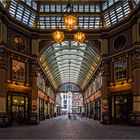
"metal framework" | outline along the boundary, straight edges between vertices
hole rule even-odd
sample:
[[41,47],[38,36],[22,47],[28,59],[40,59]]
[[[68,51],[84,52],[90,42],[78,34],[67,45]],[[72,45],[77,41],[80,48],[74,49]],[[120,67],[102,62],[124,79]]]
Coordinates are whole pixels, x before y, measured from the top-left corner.
[[[80,90],[84,89],[88,83],[94,72],[101,60],[99,53],[93,47],[88,45],[88,42],[80,45],[78,45],[73,41],[65,41],[60,44],[53,44],[49,46],[42,50],[39,57],[39,61],[42,67],[46,73],[50,81],[54,87],[56,89],[68,82],[69,78],[69,61],[71,62],[70,77],[70,82],[74,84],[79,86]],[[31,28],[37,28],[41,30],[53,32],[57,28],[65,30],[65,27],[63,21],[63,15],[66,14],[62,12],[69,0],[8,0],[0,0],[0,4],[3,4],[4,8],[8,11],[13,18],[30,27]],[[101,29],[108,28],[121,21],[128,17],[135,8],[137,8],[140,3],[140,0],[81,0],[71,0],[72,6],[76,9],[80,30],[87,31],[91,31]]]
[[[126,18],[130,14],[133,9],[137,7],[137,6],[140,2],[140,0],[87,0],[81,0],[80,2],[77,0],[71,0],[71,3],[76,10],[79,23],[79,27],[84,30],[91,30],[95,29],[106,28],[111,26]],[[52,29],[53,30],[57,28],[58,24],[61,20],[62,21],[60,25],[59,23],[59,28],[61,29],[65,29],[65,27],[63,21],[63,10],[68,2],[68,0],[62,0],[64,1],[58,0],[49,0],[45,1],[41,0],[0,0],[5,8],[8,10],[12,17],[33,28],[38,28],[44,30],[48,30]]]
[[[90,46],[84,43],[85,44],[78,45],[76,42],[72,41],[65,41],[60,44],[55,44],[51,46],[50,46],[40,54],[39,61],[49,78],[51,82],[59,87],[65,83],[69,82],[69,61],[71,62],[70,77],[70,82],[77,84],[82,89],[84,88],[89,81],[94,71],[101,59],[100,55]],[[82,84],[85,83],[84,85]]]

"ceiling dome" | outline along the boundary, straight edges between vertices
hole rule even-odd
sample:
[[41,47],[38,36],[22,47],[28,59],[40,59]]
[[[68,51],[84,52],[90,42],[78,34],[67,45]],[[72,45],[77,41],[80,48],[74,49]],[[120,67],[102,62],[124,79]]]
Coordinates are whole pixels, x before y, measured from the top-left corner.
[[[128,16],[137,6],[140,2],[139,0],[120,0],[122,1],[116,0],[100,0],[96,1],[92,0],[79,0],[71,0],[71,5],[76,9],[79,22],[79,26],[81,29],[88,30],[107,28],[111,26],[128,17]],[[66,3],[68,3],[68,0],[46,0],[48,1],[42,0],[43,1],[35,0],[20,0],[22,1],[17,0],[13,0],[9,1],[1,0],[4,6],[11,15],[14,18],[31,27],[32,28],[38,28],[42,30],[46,30],[55,29],[59,26],[60,29],[65,29],[65,27],[63,21],[63,10],[66,6]]]

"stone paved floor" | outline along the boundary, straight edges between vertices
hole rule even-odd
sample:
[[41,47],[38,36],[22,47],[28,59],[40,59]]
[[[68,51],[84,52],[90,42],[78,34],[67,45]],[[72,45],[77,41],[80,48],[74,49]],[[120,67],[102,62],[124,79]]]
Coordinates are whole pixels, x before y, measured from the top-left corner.
[[67,116],[61,116],[63,117],[58,117],[48,120],[43,121],[38,125],[19,126],[6,128],[0,128],[0,139],[9,139],[7,138],[16,139],[140,139],[140,127],[136,126],[138,127],[123,125],[102,125],[97,121],[93,121],[95,120],[85,118],[81,120],[68,120]]

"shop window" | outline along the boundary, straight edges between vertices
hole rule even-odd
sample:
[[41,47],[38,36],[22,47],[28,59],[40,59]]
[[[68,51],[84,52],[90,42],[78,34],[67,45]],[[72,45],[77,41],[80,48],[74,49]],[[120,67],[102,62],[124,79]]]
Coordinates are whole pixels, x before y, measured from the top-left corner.
[[25,63],[15,60],[12,60],[12,80],[14,81],[25,82]]
[[114,62],[114,76],[115,80],[125,79],[127,75],[127,70],[126,72],[127,66],[127,60],[125,59],[123,60],[121,60]]

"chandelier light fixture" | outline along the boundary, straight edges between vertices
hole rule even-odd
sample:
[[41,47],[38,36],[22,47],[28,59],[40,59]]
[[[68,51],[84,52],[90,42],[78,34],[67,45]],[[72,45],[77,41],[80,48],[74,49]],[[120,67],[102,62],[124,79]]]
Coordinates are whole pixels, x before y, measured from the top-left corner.
[[72,30],[77,26],[78,20],[76,16],[76,15],[73,14],[77,12],[75,8],[71,5],[70,6],[70,2],[66,5],[68,6],[64,8],[63,11],[69,14],[65,14],[64,17],[64,24],[67,30],[71,31]]
[[65,37],[64,32],[58,30],[52,33],[52,37],[55,41],[57,43],[61,43]]
[[80,32],[75,33],[74,35],[74,39],[78,44],[82,44],[84,42],[85,38],[85,34],[84,33],[79,31]]
[[[78,19],[76,15],[76,11],[77,12],[75,8],[70,4],[70,1],[65,8],[64,7],[63,12],[65,12],[64,17],[64,24],[67,30],[69,31],[73,30],[77,27],[78,29]],[[56,43],[60,43],[64,40],[65,36],[63,31],[58,30],[52,33],[52,37],[55,41]],[[74,34],[74,39],[78,44],[78,45],[84,42],[85,38],[85,34],[83,32],[79,31],[78,32]],[[62,22],[61,20],[63,19],[61,18],[60,22]]]
[[69,16],[64,17],[64,24],[66,28],[66,29],[70,31],[74,29],[77,24],[77,17],[76,17],[72,15],[67,15]]

